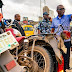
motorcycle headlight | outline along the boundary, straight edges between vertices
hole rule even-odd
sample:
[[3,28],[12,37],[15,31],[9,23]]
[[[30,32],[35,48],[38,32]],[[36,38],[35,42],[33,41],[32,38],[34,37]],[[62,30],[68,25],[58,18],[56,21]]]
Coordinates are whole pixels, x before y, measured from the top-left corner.
[[29,40],[28,39],[24,39],[24,50],[28,50],[29,42]]
[[29,42],[29,40],[28,39],[24,39],[24,42]]

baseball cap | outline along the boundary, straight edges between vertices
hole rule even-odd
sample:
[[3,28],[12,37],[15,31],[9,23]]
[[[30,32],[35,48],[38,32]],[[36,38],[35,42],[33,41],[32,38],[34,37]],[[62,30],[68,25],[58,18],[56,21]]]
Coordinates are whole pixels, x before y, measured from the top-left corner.
[[44,12],[43,15],[50,15],[46,12]]

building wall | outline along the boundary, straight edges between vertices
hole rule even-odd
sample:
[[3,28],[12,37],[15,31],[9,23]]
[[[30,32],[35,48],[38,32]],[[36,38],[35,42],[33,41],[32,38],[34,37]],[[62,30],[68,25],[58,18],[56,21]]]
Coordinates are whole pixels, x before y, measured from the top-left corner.
[[45,12],[49,13],[49,16],[53,18],[54,18],[54,11],[49,9],[48,6],[44,6],[43,8],[43,12]]
[[43,17],[39,16],[39,21],[42,21],[43,19]]
[[48,6],[44,6],[43,9],[43,14],[45,12],[49,13],[49,9]]
[[49,16],[53,18],[54,18],[54,11],[53,10],[49,10]]

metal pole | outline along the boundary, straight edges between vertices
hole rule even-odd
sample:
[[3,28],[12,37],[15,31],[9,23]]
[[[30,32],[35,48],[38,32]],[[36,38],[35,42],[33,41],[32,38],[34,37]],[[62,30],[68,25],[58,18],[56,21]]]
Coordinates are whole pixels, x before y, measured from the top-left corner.
[[33,43],[31,53],[31,57],[33,61],[33,53],[35,45],[35,43],[36,39],[33,39]]
[[44,7],[46,5],[46,1],[44,0]]
[[41,15],[41,0],[40,1],[40,17]]

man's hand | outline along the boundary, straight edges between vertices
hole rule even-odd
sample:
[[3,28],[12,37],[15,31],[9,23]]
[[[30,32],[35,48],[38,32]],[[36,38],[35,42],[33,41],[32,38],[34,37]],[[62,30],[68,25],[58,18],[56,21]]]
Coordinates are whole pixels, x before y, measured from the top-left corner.
[[54,30],[56,29],[52,28],[51,33],[54,33]]

